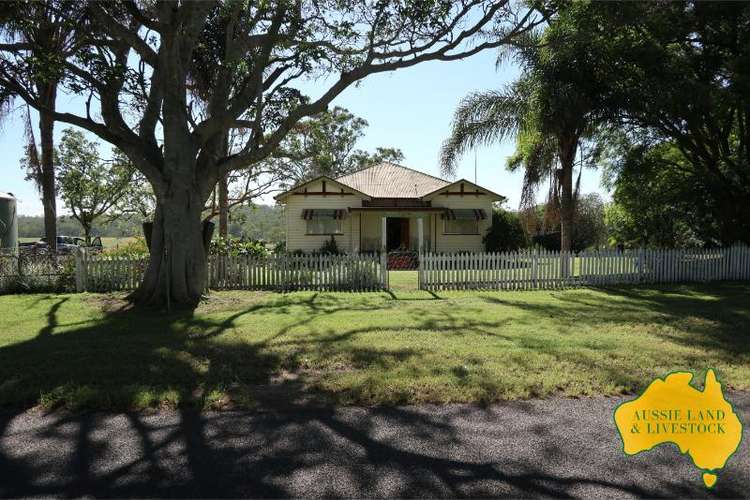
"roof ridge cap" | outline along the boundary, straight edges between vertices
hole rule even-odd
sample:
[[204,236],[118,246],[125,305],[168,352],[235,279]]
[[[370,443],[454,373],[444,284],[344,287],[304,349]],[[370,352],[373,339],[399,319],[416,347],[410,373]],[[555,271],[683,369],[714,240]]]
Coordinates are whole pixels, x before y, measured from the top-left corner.
[[456,181],[450,181],[422,171],[389,161],[381,161],[379,163],[358,169],[338,177],[334,178],[334,180],[338,180],[345,177],[379,166],[384,165],[388,165],[406,170],[417,173],[448,184],[454,183]]
[[385,163],[396,167],[411,171],[422,175],[427,176],[440,181],[445,182],[449,184],[453,182],[428,173],[426,173],[416,169],[402,165],[391,162],[384,161],[380,163]]

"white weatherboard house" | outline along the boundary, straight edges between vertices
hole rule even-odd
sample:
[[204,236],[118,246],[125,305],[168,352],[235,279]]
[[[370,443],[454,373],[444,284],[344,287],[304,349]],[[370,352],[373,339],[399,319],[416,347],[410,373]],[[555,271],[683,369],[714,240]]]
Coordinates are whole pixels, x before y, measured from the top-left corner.
[[382,163],[336,178],[322,176],[297,186],[277,196],[277,201],[284,205],[287,250],[316,251],[333,235],[340,250],[349,253],[384,251],[480,252],[484,249],[482,240],[490,225],[493,202],[502,201],[504,197],[464,179],[451,182],[405,167],[389,163]]

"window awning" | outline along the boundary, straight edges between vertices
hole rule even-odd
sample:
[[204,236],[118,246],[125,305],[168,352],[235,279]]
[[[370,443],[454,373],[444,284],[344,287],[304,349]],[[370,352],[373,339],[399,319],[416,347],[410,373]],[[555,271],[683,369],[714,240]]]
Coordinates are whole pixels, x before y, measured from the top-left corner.
[[341,219],[345,218],[347,212],[346,209],[304,209],[302,212],[302,218],[305,220],[310,220],[316,217],[329,217],[335,219]]
[[487,218],[485,210],[481,209],[446,209],[442,216],[443,219],[454,220],[483,220]]

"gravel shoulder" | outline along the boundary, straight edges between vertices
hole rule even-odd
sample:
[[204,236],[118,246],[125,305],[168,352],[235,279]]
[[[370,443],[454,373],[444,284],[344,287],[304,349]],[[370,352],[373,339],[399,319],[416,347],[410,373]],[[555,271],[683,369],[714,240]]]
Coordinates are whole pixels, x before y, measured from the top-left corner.
[[[218,412],[168,411],[149,415],[140,413],[71,415],[28,412],[16,414],[0,413],[0,496],[193,497],[421,497],[494,496],[553,497],[746,497],[750,491],[750,440],[745,438],[710,493],[703,487],[699,470],[671,444],[631,457],[625,457],[611,414],[622,398],[552,399],[495,404],[486,408],[465,405],[380,408],[299,409],[276,412]],[[750,415],[750,392],[735,392],[727,394],[746,425],[743,415]]]

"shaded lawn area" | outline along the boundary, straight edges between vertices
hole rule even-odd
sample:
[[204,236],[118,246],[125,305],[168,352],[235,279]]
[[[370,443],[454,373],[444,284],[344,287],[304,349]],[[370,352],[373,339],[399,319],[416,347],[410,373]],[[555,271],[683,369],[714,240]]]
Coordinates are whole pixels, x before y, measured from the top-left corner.
[[192,315],[145,313],[122,309],[120,297],[94,294],[0,296],[0,407],[23,408],[38,405],[116,409],[190,405],[205,408],[296,404],[382,404],[476,402],[561,395],[612,395],[639,391],[654,377],[676,370],[693,369],[701,378],[706,368],[714,367],[727,388],[750,390],[750,284],[709,285],[526,292],[448,292],[436,294],[414,291],[367,293],[294,293],[216,292]]

